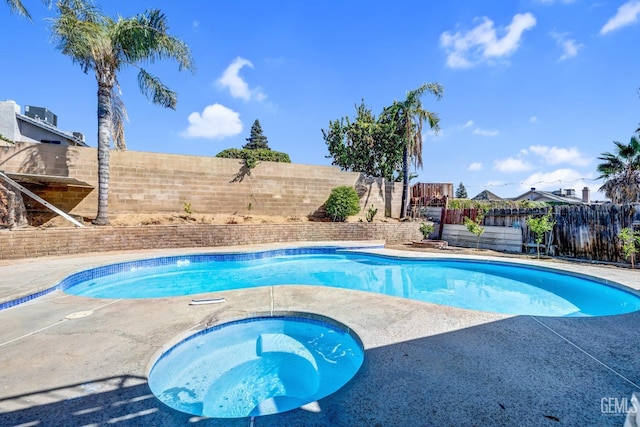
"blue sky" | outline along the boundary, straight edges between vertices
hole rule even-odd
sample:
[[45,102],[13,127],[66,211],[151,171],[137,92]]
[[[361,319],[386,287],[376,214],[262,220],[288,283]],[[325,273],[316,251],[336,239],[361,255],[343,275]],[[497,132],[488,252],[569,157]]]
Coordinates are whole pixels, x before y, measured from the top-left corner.
[[[424,167],[415,181],[464,183],[471,198],[485,188],[503,197],[517,196],[532,187],[549,190],[590,186],[594,192],[602,183],[596,179],[597,156],[614,148],[612,141],[628,142],[640,122],[640,54],[640,1],[531,0],[515,1],[408,1],[400,3],[357,0],[293,1],[141,1],[103,0],[102,10],[111,16],[131,16],[150,8],[160,8],[169,19],[170,33],[183,39],[191,47],[198,71],[178,73],[177,65],[168,61],[147,67],[179,95],[177,110],[167,110],[149,103],[137,87],[135,68],[121,73],[122,98],[130,115],[125,132],[129,150],[212,156],[226,148],[243,146],[255,119],[259,119],[272,149],[287,152],[295,163],[330,165],[321,130],[333,119],[355,115],[355,105],[363,99],[375,114],[424,82],[440,82],[444,87],[444,97],[439,101],[426,95],[422,106],[439,114],[441,130],[437,135],[424,134]],[[37,0],[24,0],[35,22],[11,15],[5,3],[0,9],[3,32],[3,64],[0,68],[0,99],[11,99],[22,105],[46,107],[57,115],[59,129],[84,132],[88,145],[96,146],[96,79],[59,52],[51,40],[47,18],[54,15]],[[592,193],[592,199],[602,199],[603,195]]]

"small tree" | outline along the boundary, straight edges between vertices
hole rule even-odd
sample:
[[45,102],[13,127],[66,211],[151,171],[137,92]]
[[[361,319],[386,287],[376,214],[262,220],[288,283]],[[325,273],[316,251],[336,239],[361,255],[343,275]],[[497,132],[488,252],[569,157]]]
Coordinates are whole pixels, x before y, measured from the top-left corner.
[[360,105],[356,105],[356,114],[354,118],[344,117],[334,121],[329,121],[329,127],[321,130],[329,152],[327,157],[332,159],[332,164],[338,166],[343,170],[363,173],[368,176],[382,177],[390,181],[397,181],[402,175],[402,159],[403,145],[401,140],[396,133],[397,125],[393,117],[388,114],[382,114],[378,119],[362,100]]
[[483,216],[479,214],[475,221],[468,217],[464,217],[464,224],[468,231],[473,234],[477,236],[477,241],[476,250],[479,250],[479,241],[480,237],[484,232],[485,228],[481,225]]
[[634,233],[633,228],[627,227],[621,230],[618,236],[622,243],[622,250],[624,257],[630,259],[632,269],[635,268],[635,256],[638,251],[638,245],[640,245],[640,231],[635,231]]
[[435,229],[434,224],[432,223],[422,223],[419,228],[419,230],[423,235],[423,240],[428,240],[430,235]]
[[535,242],[537,245],[537,258],[540,259],[540,246],[544,239],[545,234],[553,229],[556,222],[552,220],[551,211],[549,211],[546,215],[536,218],[530,216],[525,220],[530,229],[535,235]]
[[465,187],[461,181],[459,185],[457,188],[455,193],[455,197],[459,199],[467,199],[468,197],[468,195]]
[[354,215],[360,212],[359,198],[354,188],[349,186],[341,186],[333,189],[325,204],[326,214],[335,222],[342,222],[349,216]]
[[257,118],[252,125],[251,130],[250,137],[246,139],[247,143],[242,147],[245,149],[269,149],[267,137],[263,135],[262,129],[260,123]]

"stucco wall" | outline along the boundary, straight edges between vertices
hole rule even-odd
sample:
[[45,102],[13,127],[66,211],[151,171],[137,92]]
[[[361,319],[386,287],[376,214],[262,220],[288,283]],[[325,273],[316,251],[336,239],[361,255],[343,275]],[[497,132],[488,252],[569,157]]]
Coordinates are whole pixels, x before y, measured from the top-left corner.
[[[373,205],[378,211],[379,218],[386,215],[398,218],[400,210],[401,183],[385,183],[381,180],[366,180],[360,173],[344,172],[334,167],[262,162],[249,171],[245,169],[241,160],[130,151],[112,151],[110,165],[109,212],[113,214],[138,213],[182,213],[184,201],[190,203],[195,213],[216,213],[297,216],[317,215],[333,188],[342,185],[354,186],[360,192],[363,211]],[[95,148],[60,146],[45,144],[20,143],[10,146],[0,146],[0,171],[71,177],[92,185],[94,190],[76,187],[28,186],[32,191],[60,208],[73,214],[89,217],[95,216],[97,205],[97,154]]]

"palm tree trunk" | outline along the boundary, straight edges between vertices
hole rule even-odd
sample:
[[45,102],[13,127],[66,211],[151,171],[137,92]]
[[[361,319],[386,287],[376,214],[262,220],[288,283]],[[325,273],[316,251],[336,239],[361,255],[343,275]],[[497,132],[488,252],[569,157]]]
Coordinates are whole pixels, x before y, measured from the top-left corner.
[[400,218],[403,219],[406,217],[407,213],[408,198],[409,186],[409,152],[408,147],[405,141],[403,152],[403,186],[401,203],[401,207]]
[[97,150],[98,166],[98,209],[96,218],[92,223],[96,225],[109,225],[108,210],[108,197],[109,177],[110,173],[109,168],[110,143],[111,103],[111,88],[106,85],[99,83],[98,96],[98,146]]

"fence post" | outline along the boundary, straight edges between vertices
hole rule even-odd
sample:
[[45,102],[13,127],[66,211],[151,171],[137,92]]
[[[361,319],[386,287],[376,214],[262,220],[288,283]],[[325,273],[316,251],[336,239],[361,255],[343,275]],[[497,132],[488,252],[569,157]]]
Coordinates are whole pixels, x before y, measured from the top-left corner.
[[448,197],[446,194],[444,197],[444,207],[441,208],[441,212],[439,228],[438,233],[438,240],[442,240],[442,237],[445,219],[448,208]]

